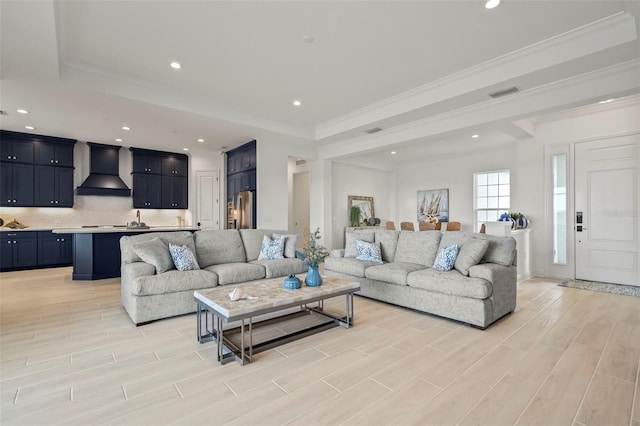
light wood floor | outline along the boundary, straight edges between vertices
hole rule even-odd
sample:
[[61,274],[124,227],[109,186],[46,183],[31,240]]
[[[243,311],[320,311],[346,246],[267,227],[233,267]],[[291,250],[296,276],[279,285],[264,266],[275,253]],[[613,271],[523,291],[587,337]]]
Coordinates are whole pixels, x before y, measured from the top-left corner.
[[69,268],[0,274],[1,323],[0,420],[1,425],[100,424],[155,425],[168,424],[218,424],[383,425],[387,424],[482,425],[534,424],[547,425],[640,425],[640,393],[638,373],[640,354],[640,299],[559,287],[552,280],[532,279],[520,284],[517,311],[484,332],[450,321],[357,297],[355,301],[356,327],[349,329],[335,328],[259,354],[255,363],[242,367],[235,363],[219,366],[214,359],[214,343],[197,344],[193,314],[135,328],[119,303],[119,279],[88,282],[71,281]]

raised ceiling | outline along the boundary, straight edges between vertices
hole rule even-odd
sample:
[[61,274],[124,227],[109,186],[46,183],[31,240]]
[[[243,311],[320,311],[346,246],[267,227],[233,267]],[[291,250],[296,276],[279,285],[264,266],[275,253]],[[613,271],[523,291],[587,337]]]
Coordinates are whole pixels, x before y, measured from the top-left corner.
[[[482,1],[352,2],[345,1],[265,2],[185,1],[48,1],[0,1],[2,32],[1,92],[2,128],[23,132],[27,121],[38,128],[33,132],[107,143],[123,138],[122,145],[171,150],[218,150],[256,138],[291,141],[318,147],[321,156],[332,158],[379,151],[394,146],[450,136],[454,128],[471,132],[474,127],[507,135],[522,133],[512,121],[597,101],[605,96],[621,96],[639,92],[638,2],[632,1],[504,1],[500,8],[486,10]],[[488,93],[516,85],[521,92],[495,101]],[[370,136],[363,131],[378,126],[385,131]],[[27,117],[15,113],[17,107],[31,110]],[[170,69],[170,61],[180,61],[182,70]],[[126,124],[133,129],[124,135],[120,127]],[[299,108],[291,103],[297,98],[303,103]],[[304,36],[313,36],[313,43],[304,42]],[[455,116],[458,123],[445,124]]]

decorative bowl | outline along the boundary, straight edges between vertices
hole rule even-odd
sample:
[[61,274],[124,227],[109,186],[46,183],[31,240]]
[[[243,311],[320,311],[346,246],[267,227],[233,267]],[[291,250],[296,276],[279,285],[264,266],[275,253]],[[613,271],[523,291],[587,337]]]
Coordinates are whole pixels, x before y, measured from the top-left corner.
[[300,279],[295,276],[295,275],[292,274],[290,275],[284,279],[283,284],[283,288],[291,290],[296,289],[300,289],[302,284]]

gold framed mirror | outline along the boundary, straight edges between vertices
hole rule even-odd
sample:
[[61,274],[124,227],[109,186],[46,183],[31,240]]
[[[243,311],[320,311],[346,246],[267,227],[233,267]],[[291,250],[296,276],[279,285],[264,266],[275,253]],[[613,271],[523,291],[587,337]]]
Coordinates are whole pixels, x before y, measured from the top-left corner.
[[360,223],[366,223],[367,220],[371,218],[375,218],[375,212],[374,201],[373,197],[361,196],[353,196],[351,194],[348,198],[348,212],[351,212],[352,207],[358,207],[360,210]]

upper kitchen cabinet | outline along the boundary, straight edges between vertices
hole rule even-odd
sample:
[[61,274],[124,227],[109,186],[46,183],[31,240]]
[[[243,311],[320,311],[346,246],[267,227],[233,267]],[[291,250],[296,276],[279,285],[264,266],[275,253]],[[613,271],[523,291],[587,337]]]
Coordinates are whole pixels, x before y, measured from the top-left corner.
[[33,139],[29,138],[31,136],[38,136],[36,135],[32,135],[2,130],[0,134],[0,161],[5,162],[34,164],[34,148]]
[[0,206],[23,207],[73,207],[73,152],[75,140],[62,138],[6,131],[0,131],[0,138],[2,154],[0,158],[0,172],[2,179],[0,186]]
[[162,157],[159,152],[155,151],[143,150],[145,149],[130,148],[132,155],[132,173],[157,174],[161,174],[162,166]]
[[188,156],[179,154],[175,154],[173,155],[169,155],[162,158],[162,166],[161,164],[162,175],[167,176],[187,176],[188,172]]
[[[188,209],[188,155],[158,151],[135,148],[131,148],[133,165],[132,171],[133,181],[133,208]],[[144,176],[146,175],[158,175],[156,176]]]
[[73,145],[59,144],[37,141],[34,142],[35,154],[35,164],[40,165],[44,165],[64,167],[73,167]]
[[252,170],[256,168],[256,141],[254,140],[238,148],[227,152],[227,174],[237,173]]

